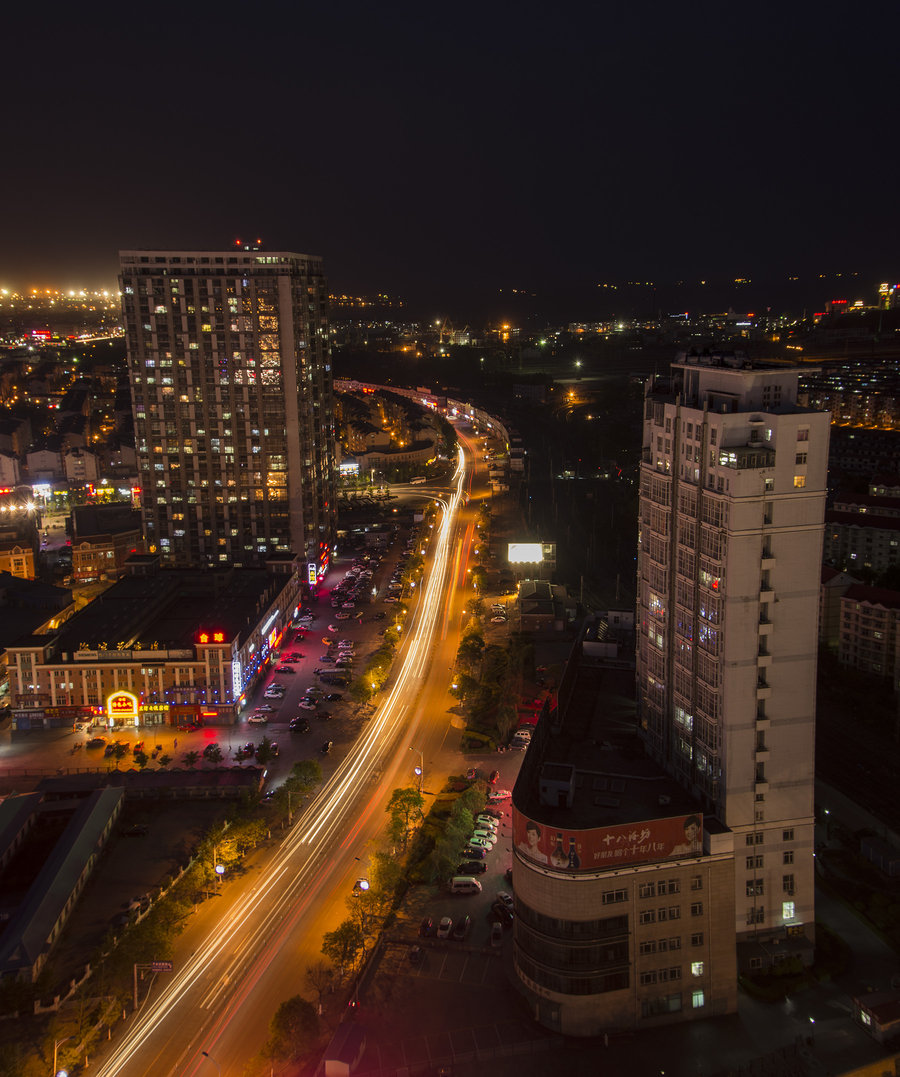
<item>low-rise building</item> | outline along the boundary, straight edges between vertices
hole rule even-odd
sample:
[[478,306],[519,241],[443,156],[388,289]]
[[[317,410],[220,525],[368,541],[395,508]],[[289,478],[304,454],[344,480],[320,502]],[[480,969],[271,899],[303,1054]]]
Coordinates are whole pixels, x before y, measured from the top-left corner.
[[849,587],[841,599],[841,617],[838,656],[841,664],[896,682],[900,676],[900,655],[898,655],[900,611],[900,592],[855,584]]
[[7,656],[14,724],[20,729],[60,726],[85,718],[110,728],[194,724],[234,725],[252,685],[265,673],[300,605],[305,567],[291,558],[270,558],[266,568],[162,569],[156,555],[135,555],[128,559],[125,577],[63,623],[16,639],[8,645]]

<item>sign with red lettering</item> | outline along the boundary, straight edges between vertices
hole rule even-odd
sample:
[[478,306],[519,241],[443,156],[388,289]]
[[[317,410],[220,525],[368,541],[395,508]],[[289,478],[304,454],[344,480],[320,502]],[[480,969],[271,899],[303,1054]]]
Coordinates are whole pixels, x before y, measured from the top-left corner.
[[701,855],[703,851],[703,820],[700,814],[648,820],[607,827],[579,830],[536,821],[523,816],[513,808],[513,839],[517,849],[525,858],[548,868],[571,872],[592,872],[643,862]]

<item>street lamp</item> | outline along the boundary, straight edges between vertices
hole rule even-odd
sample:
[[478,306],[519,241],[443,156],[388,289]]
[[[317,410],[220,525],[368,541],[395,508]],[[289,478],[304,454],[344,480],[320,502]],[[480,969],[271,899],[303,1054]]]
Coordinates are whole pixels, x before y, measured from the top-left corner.
[[54,1077],[68,1077],[68,1071],[64,1069],[57,1071],[57,1058],[58,1048],[73,1037],[71,1035],[59,1040],[55,1040],[54,1044],[53,1061],[53,1071]]
[[215,1066],[220,1076],[221,1074],[221,1070],[220,1066],[216,1060],[206,1051],[202,1051],[201,1054],[204,1057],[210,1060]]
[[417,753],[420,757],[420,765],[414,769],[414,773],[418,776],[418,788],[420,793],[422,792],[424,780],[424,760],[423,753],[418,749],[411,746],[410,745],[409,750]]

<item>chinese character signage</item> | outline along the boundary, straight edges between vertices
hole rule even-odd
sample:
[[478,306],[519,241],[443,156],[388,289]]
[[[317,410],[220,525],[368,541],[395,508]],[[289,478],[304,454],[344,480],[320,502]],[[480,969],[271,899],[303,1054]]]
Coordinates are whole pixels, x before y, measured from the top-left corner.
[[107,699],[106,707],[109,718],[123,720],[127,719],[136,720],[138,712],[138,702],[136,696],[129,692],[119,691],[110,695]]
[[703,851],[702,818],[700,814],[643,821],[609,827],[578,830],[537,822],[522,815],[513,809],[513,839],[517,849],[524,857],[543,866],[563,871],[592,872],[645,862],[701,855]]

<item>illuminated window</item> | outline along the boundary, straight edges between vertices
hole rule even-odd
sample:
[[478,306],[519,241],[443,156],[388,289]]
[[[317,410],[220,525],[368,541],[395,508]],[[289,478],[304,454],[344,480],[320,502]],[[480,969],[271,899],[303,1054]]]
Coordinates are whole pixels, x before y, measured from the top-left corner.
[[704,961],[696,961],[691,963],[691,975],[698,978],[704,974]]
[[793,484],[795,488],[801,488],[805,487],[806,483],[806,476],[800,475],[795,475],[793,479]]
[[704,993],[703,990],[697,990],[692,992],[692,1008],[702,1008],[705,1003]]
[[795,919],[795,903],[792,901],[787,901],[782,903],[782,919],[786,921]]

